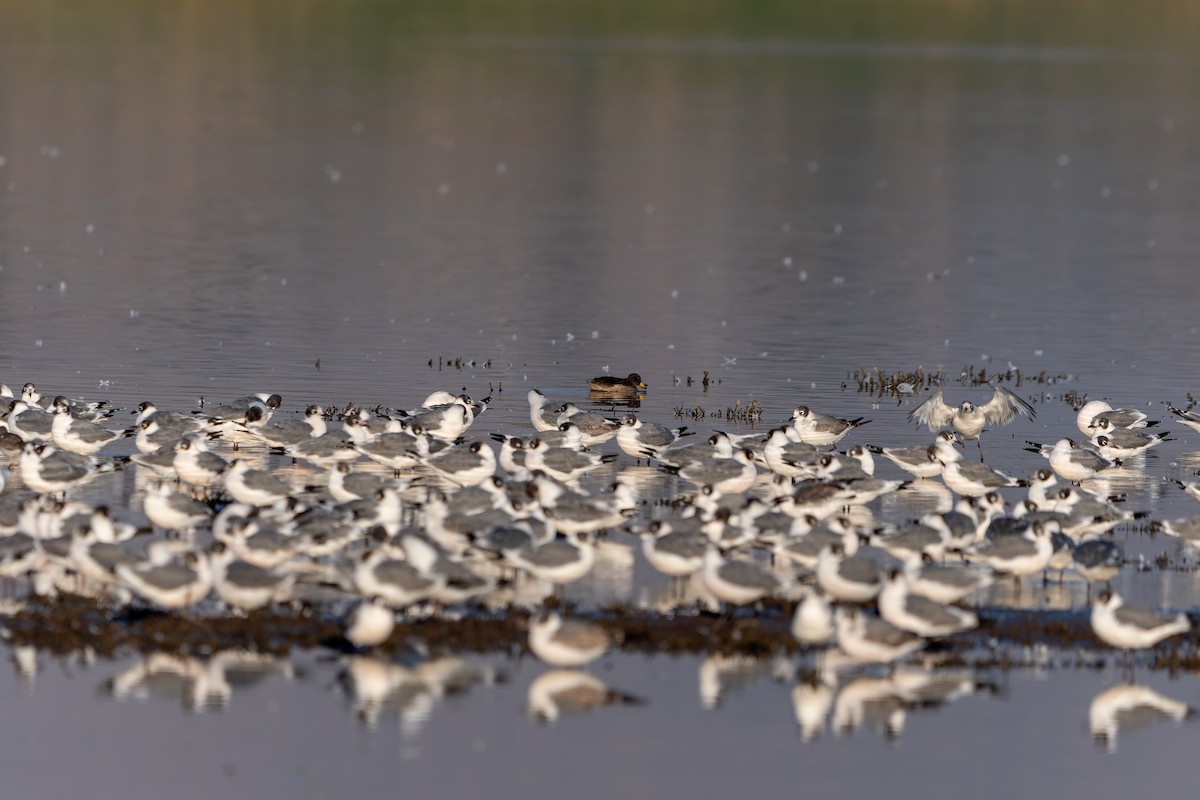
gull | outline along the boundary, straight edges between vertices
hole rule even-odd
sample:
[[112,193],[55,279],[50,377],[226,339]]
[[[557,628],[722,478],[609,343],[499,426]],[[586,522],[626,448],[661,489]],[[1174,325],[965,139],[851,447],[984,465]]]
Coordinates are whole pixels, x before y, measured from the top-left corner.
[[1196,500],[1200,500],[1200,482],[1190,483],[1185,483],[1176,477],[1172,477],[1171,482],[1188,494],[1187,496]]
[[1072,552],[1072,560],[1076,572],[1087,581],[1089,600],[1092,582],[1102,581],[1111,585],[1111,580],[1119,572],[1124,560],[1123,550],[1117,543],[1106,539],[1092,538],[1075,545]]
[[916,421],[918,427],[925,423],[932,431],[951,426],[962,435],[963,439],[975,439],[983,456],[979,438],[986,425],[1005,425],[1020,413],[1033,421],[1037,414],[1031,405],[1004,387],[996,385],[992,397],[982,405],[978,406],[966,400],[956,408],[949,406],[944,402],[942,389],[938,389],[934,394],[911,411],[907,417],[910,422]]
[[656,520],[650,523],[646,532],[642,534],[642,551],[648,563],[658,571],[673,578],[680,578],[696,573],[703,567],[704,559],[710,540],[708,536],[699,529],[677,529],[674,523],[664,520]]
[[151,401],[143,401],[131,413],[135,414],[134,425],[135,427],[147,420],[153,420],[164,428],[177,428],[185,432],[197,430],[201,425],[194,416],[180,412],[167,410],[161,410]]
[[197,432],[197,428],[194,424],[189,427],[165,424],[155,417],[150,417],[137,423],[127,433],[133,433],[136,450],[144,454],[152,453],[165,445],[175,443],[187,434]]
[[952,606],[939,603],[924,596],[910,592],[905,575],[902,571],[892,571],[878,595],[878,607],[881,618],[902,629],[930,639],[947,637],[977,627],[978,619],[975,614]]
[[800,600],[793,615],[790,631],[796,641],[805,646],[817,646],[829,643],[835,634],[832,608],[827,598],[816,587],[806,587],[802,590]]
[[858,463],[858,469],[867,476],[874,476],[875,468],[875,464],[873,453],[869,447],[862,445],[853,445],[845,451],[844,456]]
[[352,578],[355,589],[364,596],[375,597],[394,608],[401,609],[426,599],[434,589],[435,581],[424,574],[409,562],[391,557],[386,549],[381,548],[363,552],[355,566]]
[[808,406],[798,406],[792,414],[793,419],[789,434],[801,442],[816,446],[834,445],[855,428],[872,422],[862,417],[849,420],[820,414],[811,410]]
[[[537,437],[545,446],[579,450],[583,449],[584,445],[582,432],[577,425],[569,421],[560,424],[556,430],[539,432]],[[492,438],[497,438],[495,433]]]
[[564,483],[568,483],[599,467],[616,459],[616,454],[601,455],[564,448],[546,446],[536,437],[528,441],[525,448],[525,467],[530,470],[541,470],[551,477]]
[[211,507],[174,490],[166,482],[154,482],[146,491],[143,502],[143,511],[152,524],[169,531],[188,533],[212,519],[213,513]]
[[653,459],[669,466],[681,467],[693,461],[715,458],[731,458],[734,450],[732,439],[722,432],[715,432],[703,442],[677,442],[664,448],[648,447],[642,451],[642,456]]
[[733,456],[727,459],[715,458],[693,461],[678,468],[669,468],[687,481],[698,486],[709,485],[722,494],[733,494],[744,492],[753,485],[757,472],[751,451],[739,449],[734,451]]
[[633,414],[625,414],[620,421],[621,427],[617,433],[616,438],[619,448],[628,455],[635,458],[644,458],[644,450],[649,447],[660,448],[669,447],[682,437],[692,435],[696,432],[687,432],[687,427],[671,428],[658,424],[643,421]]
[[924,596],[938,603],[951,604],[960,602],[974,592],[987,587],[992,583],[992,577],[989,572],[967,566],[933,564],[931,559],[917,556],[906,560],[904,566],[905,578],[909,589],[912,593]]
[[836,513],[846,506],[853,504],[856,500],[856,495],[852,490],[837,484],[811,480],[796,485],[791,493],[783,496],[776,500],[777,509],[797,518],[811,516],[819,520]]
[[497,464],[494,450],[485,442],[478,441],[467,445],[455,445],[423,458],[423,463],[439,475],[460,486],[474,486],[482,483],[495,474]]
[[270,447],[285,447],[299,443],[307,439],[321,436],[328,432],[324,409],[318,405],[313,404],[306,407],[303,419],[291,419],[270,421],[265,406],[252,406],[247,412],[244,426],[247,431]]
[[26,533],[17,532],[0,537],[0,579],[12,580],[39,570],[46,564],[47,552],[34,537]]
[[577,540],[564,536],[539,545],[520,547],[502,551],[504,558],[513,566],[528,572],[537,578],[560,586],[578,581],[587,575],[595,565],[596,551],[594,544],[582,537]]
[[1166,616],[1146,608],[1126,604],[1119,594],[1106,592],[1101,594],[1091,613],[1091,625],[1097,637],[1107,645],[1130,652],[1134,649],[1148,648],[1167,638],[1190,631],[1190,624],[1184,615]]
[[906,481],[896,480],[886,480],[872,477],[861,469],[857,460],[852,458],[838,457],[834,454],[824,454],[818,462],[816,477],[820,480],[835,483],[854,493],[856,504],[864,505],[877,498],[888,494],[906,485]]
[[555,431],[559,425],[559,417],[561,413],[561,404],[552,403],[539,389],[531,389],[527,396],[530,407],[530,416],[531,422],[537,431]]
[[246,421],[246,415],[252,407],[259,407],[267,410],[267,418],[282,405],[282,398],[279,394],[257,393],[236,399],[226,404],[193,412],[193,414],[202,417],[209,429],[218,432],[235,429]]
[[123,584],[153,604],[166,609],[183,609],[195,604],[207,596],[213,585],[213,574],[207,555],[188,550],[181,558],[165,564],[145,564],[133,566],[119,563],[115,569],[117,577]]
[[100,542],[90,525],[85,524],[72,535],[68,553],[70,565],[84,577],[107,583],[114,581],[117,564],[135,565],[141,562],[141,558],[117,544]]
[[419,532],[412,532],[401,535],[401,544],[409,561],[426,577],[434,582],[429,595],[433,600],[446,604],[465,603],[494,589],[496,582],[494,577],[486,577],[475,573],[464,564],[452,558],[432,541]]
[[265,519],[235,518],[230,521],[225,541],[238,557],[248,562],[269,570],[277,568],[294,557],[303,544],[300,537],[286,535]]
[[18,400],[12,404],[11,408],[6,418],[7,429],[27,441],[49,441],[52,437],[53,415],[39,408],[32,407],[23,400]]
[[[525,463],[526,440],[513,436],[500,436],[501,447],[498,456],[498,463],[501,469],[508,474],[525,476],[529,475]],[[493,435],[494,440],[497,435]]]
[[923,647],[926,642],[921,637],[897,627],[877,617],[869,616],[857,609],[851,608],[839,608],[835,613],[835,624],[839,648],[854,660],[865,663],[888,664],[908,655]]
[[923,516],[921,522],[940,531],[947,545],[947,549],[961,552],[965,548],[975,543],[979,536],[979,521],[972,508],[970,498],[960,498],[959,502],[950,510],[943,513],[930,513]]
[[1035,522],[1021,532],[988,539],[975,549],[975,555],[997,572],[1014,575],[1018,582],[1021,576],[1036,574],[1046,568],[1053,554],[1052,532],[1061,529],[1057,522]]
[[759,564],[751,561],[728,559],[714,545],[710,545],[706,553],[701,575],[704,586],[711,594],[723,602],[735,605],[744,605],[756,602],[780,589],[780,582]]
[[[1052,499],[1051,494],[1056,495],[1060,488],[1057,483],[1056,473],[1050,468],[1041,468],[1031,477],[1027,479],[1028,483],[1027,500],[1032,502],[1039,508],[1046,508],[1052,506],[1056,499]],[[1047,447],[1044,445],[1034,445],[1039,448]],[[1026,442],[1030,444],[1036,443]]]
[[1149,420],[1146,414],[1136,409],[1128,408],[1115,409],[1105,401],[1093,400],[1083,405],[1078,411],[1076,421],[1077,428],[1085,435],[1090,436],[1094,430],[1097,417],[1103,415],[1111,426],[1130,429],[1138,429],[1155,425],[1157,421]]
[[531,496],[539,503],[541,516],[559,531],[568,534],[578,534],[589,533],[623,524],[635,509],[635,495],[628,485],[618,482],[613,484],[610,492],[598,495],[585,495],[573,492],[543,476],[530,484]]
[[104,429],[92,422],[73,417],[68,406],[64,403],[55,404],[51,428],[51,438],[55,445],[63,450],[84,455],[93,455],[105,446],[122,437],[124,432]]
[[337,514],[361,529],[367,529],[377,524],[394,530],[400,526],[403,509],[402,501],[396,488],[385,486],[366,498],[357,498],[340,504],[335,510]]
[[1182,518],[1170,520],[1163,520],[1155,523],[1155,527],[1168,535],[1178,538],[1189,544],[1200,545],[1200,517]]
[[89,480],[96,475],[105,472],[110,472],[116,467],[110,462],[100,464],[93,457],[61,450],[48,443],[38,444],[28,441],[23,448],[19,468],[21,478],[26,487],[39,494],[52,494],[66,491]]
[[176,450],[183,439],[176,439],[162,445],[153,451],[145,453],[139,452],[130,456],[130,461],[135,464],[146,468],[161,478],[173,480],[177,479],[174,467],[174,461]]
[[560,667],[581,667],[597,659],[615,644],[614,637],[597,624],[573,620],[565,620],[557,613],[552,612],[540,616],[529,623],[528,645],[533,654],[545,663]]
[[840,545],[843,555],[852,556],[857,552],[860,542],[857,529],[848,518],[834,517],[819,521],[814,517],[796,518],[792,528],[788,535],[779,539],[772,548],[773,555],[777,560],[786,559],[810,570],[816,570],[821,551],[827,546]]
[[579,713],[610,705],[641,705],[645,702],[639,697],[611,689],[602,681],[591,674],[578,669],[552,669],[540,675],[531,682],[527,694],[528,712],[542,722],[553,724],[562,713]]
[[1098,433],[1092,437],[1092,442],[1103,456],[1111,461],[1118,461],[1134,457],[1168,440],[1169,431],[1165,431],[1149,436],[1145,435],[1133,430],[1115,428],[1109,430],[1105,433]]
[[223,458],[207,450],[204,440],[198,434],[187,434],[176,447],[173,463],[173,467],[180,480],[190,485],[201,488],[211,487],[221,476],[228,466],[228,462]]
[[225,488],[234,500],[253,506],[266,506],[271,505],[297,493],[298,487],[271,471],[252,469],[247,461],[235,459],[229,462],[228,468],[224,473]]
[[867,603],[877,596],[882,586],[883,572],[874,561],[863,555],[847,555],[840,542],[823,547],[817,559],[816,578],[818,586],[834,600],[853,603]]
[[228,606],[246,611],[259,609],[289,595],[296,577],[290,575],[278,575],[262,567],[237,558],[236,554],[222,542],[215,542],[211,549],[211,564],[213,571],[213,585],[217,594]]
[[595,413],[585,411],[573,402],[567,402],[562,405],[555,427],[569,421],[578,426],[582,436],[583,445],[588,447],[603,443],[616,436],[621,427],[620,423],[616,421]]
[[452,403],[425,411],[408,420],[408,430],[417,435],[424,435],[450,442],[460,437],[475,419],[470,399],[464,395],[455,398]]
[[961,495],[971,497],[984,495],[997,489],[1021,485],[1019,480],[993,469],[982,463],[964,462],[962,454],[952,448],[934,449],[935,453],[930,455],[942,464],[942,478],[947,487]]
[[330,468],[326,486],[330,495],[335,501],[342,502],[373,496],[377,491],[387,488],[404,488],[404,485],[382,476],[367,472],[356,472],[349,462],[336,462]]
[[358,650],[377,647],[389,639],[395,627],[395,611],[388,607],[377,597],[365,599],[353,607],[343,620],[343,636]]
[[913,556],[927,555],[940,560],[950,545],[945,526],[931,525],[924,522],[910,522],[892,527],[883,534],[877,533],[871,536],[871,544],[883,549],[896,558],[903,561]]
[[1190,409],[1181,410],[1167,403],[1167,409],[1179,419],[1183,424],[1200,433],[1200,414]]
[[777,475],[805,478],[814,476],[818,461],[824,451],[811,444],[795,441],[788,436],[789,427],[781,427],[771,430],[763,447],[763,458],[768,468]]
[[1145,513],[1122,510],[1112,503],[1098,499],[1077,487],[1064,487],[1057,492],[1057,499],[1053,506],[1053,510],[1067,515],[1067,520],[1062,523],[1064,533],[1077,541],[1087,536],[1106,533],[1121,523],[1144,517]]
[[367,446],[364,444],[356,445],[353,440],[344,430],[336,431],[331,430],[322,435],[303,439],[281,449],[282,453],[320,467],[327,467],[339,462],[351,462],[357,460],[360,454],[367,451],[355,448]]
[[1114,465],[1114,462],[1087,446],[1079,446],[1070,438],[1061,438],[1052,446],[1028,442],[1032,446],[1025,449],[1031,452],[1037,452],[1048,459],[1053,472],[1063,479],[1077,484],[1092,477],[1098,472]]
[[391,469],[396,473],[416,466],[422,457],[445,448],[445,443],[434,444],[428,437],[419,437],[407,432],[386,432],[372,441],[358,443],[353,446],[356,451],[366,456],[373,461]]

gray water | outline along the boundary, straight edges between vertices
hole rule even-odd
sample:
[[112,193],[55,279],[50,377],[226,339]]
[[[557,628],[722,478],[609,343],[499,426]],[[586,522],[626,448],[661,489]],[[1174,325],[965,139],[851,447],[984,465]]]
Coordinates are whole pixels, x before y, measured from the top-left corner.
[[[638,413],[657,421],[746,430],[713,414],[757,399],[769,425],[801,403],[841,416],[874,418],[862,440],[899,447],[928,440],[903,420],[914,401],[857,392],[854,370],[944,369],[953,401],[986,393],[952,382],[964,368],[1019,369],[1039,416],[994,433],[988,463],[1020,475],[1042,464],[1020,445],[1074,431],[1068,392],[1154,413],[1194,392],[1200,194],[1194,12],[1186,3],[1157,5],[1134,21],[1067,3],[1045,17],[1038,3],[1016,4],[1007,18],[953,3],[905,12],[866,2],[760,19],[718,4],[606,16],[595,9],[390,7],[382,4],[49,4],[5,5],[0,68],[0,380],[132,407],[145,398],[180,410],[258,390],[281,392],[292,414],[308,403],[413,406],[434,388],[494,397],[483,428],[527,431],[527,389],[583,400],[587,377],[638,370],[651,387]],[[225,713],[184,712],[179,694],[116,703],[103,685],[137,660],[81,664],[41,657],[36,678],[0,673],[6,711],[0,768],[21,796],[210,796],[215,791],[312,798],[382,790],[418,797],[489,792],[498,797],[812,790],[850,797],[901,786],[905,795],[1077,795],[1142,788],[1185,797],[1180,759],[1196,751],[1196,727],[1165,724],[1123,735],[1112,758],[1093,745],[1086,714],[1092,697],[1122,681],[1113,671],[1025,670],[977,678],[1000,688],[910,713],[893,742],[872,727],[804,742],[789,704],[797,677],[780,664],[711,711],[699,699],[698,659],[609,655],[591,673],[645,702],[537,723],[526,711],[535,663],[482,659],[509,679],[418,705],[417,723],[384,709],[374,728],[358,720],[335,679],[341,666],[320,654],[295,653],[297,671],[233,690]],[[1194,515],[1196,503],[1163,479],[1192,477],[1200,462],[1198,435],[1174,425],[1176,437],[1114,480],[1131,505],[1160,518]],[[1115,585],[1147,602],[1182,609],[1200,605],[1193,572],[1126,570]],[[1138,679],[1183,703],[1197,703],[1194,677],[1147,674]],[[1025,598],[1035,606],[1081,608],[1082,583]],[[1178,544],[1131,535],[1124,543],[1134,555],[1178,554]],[[657,578],[635,559],[630,593],[653,591]],[[118,478],[88,492],[135,491]],[[611,585],[578,587],[605,599]]]

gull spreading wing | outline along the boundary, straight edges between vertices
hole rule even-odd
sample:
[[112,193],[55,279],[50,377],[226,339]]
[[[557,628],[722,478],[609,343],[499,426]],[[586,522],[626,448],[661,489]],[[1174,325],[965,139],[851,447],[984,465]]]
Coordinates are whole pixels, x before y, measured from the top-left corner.
[[932,430],[938,430],[951,425],[955,417],[956,410],[944,403],[942,390],[938,389],[934,394],[911,411],[907,417],[910,422],[916,421],[918,427],[923,424],[927,425]]
[[1034,420],[1036,413],[1032,406],[1009,390],[1001,386],[996,386],[992,398],[979,408],[988,424],[1004,424],[1010,422],[1018,413]]

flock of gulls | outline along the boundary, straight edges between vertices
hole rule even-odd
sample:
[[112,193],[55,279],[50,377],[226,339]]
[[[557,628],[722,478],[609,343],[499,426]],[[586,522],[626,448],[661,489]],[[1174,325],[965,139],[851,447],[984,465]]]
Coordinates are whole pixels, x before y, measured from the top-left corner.
[[[940,388],[907,416],[933,435],[928,445],[894,448],[854,442],[870,419],[842,419],[799,405],[787,423],[763,433],[697,432],[644,420],[632,412],[613,417],[531,390],[526,431],[478,433],[489,402],[437,391],[411,410],[309,407],[300,415],[283,413],[280,395],[264,393],[190,411],[167,410],[145,401],[133,409],[130,428],[117,423],[120,409],[44,394],[29,382],[18,393],[0,384],[0,576],[9,595],[84,595],[113,607],[144,606],[185,615],[246,614],[278,604],[321,601],[343,610],[348,645],[365,651],[389,641],[399,615],[459,614],[480,603],[529,609],[528,648],[541,661],[567,672],[577,671],[620,643],[613,627],[547,610],[544,601],[593,571],[600,551],[621,532],[632,536],[648,564],[668,577],[673,611],[697,601],[727,621],[769,598],[794,605],[791,633],[802,647],[837,655],[838,663],[893,665],[935,642],[970,631],[980,624],[972,605],[993,582],[1059,579],[1070,570],[1087,582],[1092,630],[1102,643],[1129,653],[1191,630],[1187,617],[1128,604],[1109,587],[1126,559],[1111,532],[1140,516],[1087,487],[1092,478],[1169,440],[1143,412],[1091,401],[1078,410],[1077,430],[1052,442],[1026,442],[1047,464],[1030,476],[1008,476],[983,462],[986,432],[1035,413],[1032,405],[1000,385],[986,402],[948,405]],[[640,497],[636,486],[620,481],[596,490],[594,477],[619,458],[647,465],[680,489],[669,497]],[[129,509],[90,504],[84,486],[110,472],[136,470],[138,488]],[[891,497],[933,486],[949,501],[915,519],[880,519],[875,512]],[[646,390],[640,375],[590,381],[591,398],[612,407]],[[1152,522],[1162,532],[1191,541],[1200,540],[1200,518]],[[1179,422],[1200,431],[1200,414],[1167,406]],[[1200,487],[1179,485],[1200,500]]]

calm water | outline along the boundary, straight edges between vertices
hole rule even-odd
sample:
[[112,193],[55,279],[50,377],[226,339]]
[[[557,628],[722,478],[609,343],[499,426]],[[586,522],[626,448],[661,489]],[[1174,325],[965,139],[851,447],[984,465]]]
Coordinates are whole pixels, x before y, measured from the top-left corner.
[[[686,424],[713,429],[712,412],[758,399],[771,423],[800,403],[845,416],[873,416],[868,442],[903,446],[928,439],[903,422],[911,405],[856,392],[855,369],[1015,368],[1054,380],[1022,384],[1040,414],[994,435],[988,463],[1024,475],[1042,463],[1020,445],[1074,431],[1066,391],[1155,411],[1194,392],[1200,194],[1194,8],[1160,3],[1134,20],[1065,3],[1047,17],[1036,2],[1007,8],[822,4],[761,19],[718,3],[653,11],[400,7],[377,3],[83,4],[5,4],[0,62],[0,380],[132,406],[146,398],[181,409],[258,390],[280,391],[292,413],[310,403],[412,406],[435,387],[493,396],[485,430],[524,431],[529,387],[568,399],[595,373],[640,371],[651,387],[640,413],[663,423],[699,405],[710,417]],[[791,706],[795,677],[776,664],[713,711],[703,708],[697,660],[609,656],[592,674],[646,702],[538,723],[525,711],[538,664],[480,661],[508,678],[363,724],[335,679],[341,666],[317,654],[296,654],[296,663],[231,691],[225,713],[186,713],[182,689],[132,702],[114,702],[104,684],[136,662],[73,664],[42,658],[36,677],[0,674],[6,709],[0,768],[25,796],[210,796],[215,789],[314,798],[389,788],[417,797],[489,791],[500,797],[682,792],[722,797],[749,787],[854,795],[900,784],[932,796],[958,796],[966,783],[993,797],[1143,786],[1184,797],[1177,760],[1196,751],[1197,728],[1164,724],[1122,735],[1114,758],[1092,744],[1087,707],[1120,676],[1070,670],[974,677],[1001,688],[909,714],[891,743],[868,722],[854,734],[803,741]],[[1197,506],[1163,478],[1190,478],[1200,464],[1200,437],[1176,425],[1177,438],[1113,479],[1115,488],[1158,518],[1192,515]],[[1193,573],[1124,571],[1116,586],[1157,605],[1200,607]],[[1194,676],[1138,676],[1175,701],[1199,703]],[[649,595],[657,584],[639,557],[621,591]],[[1178,545],[1131,535],[1131,554],[1176,553]],[[1078,608],[1082,583],[1029,602]],[[584,598],[606,600],[616,578],[577,587]],[[133,492],[129,477],[88,490]],[[951,385],[953,400],[983,393]]]

